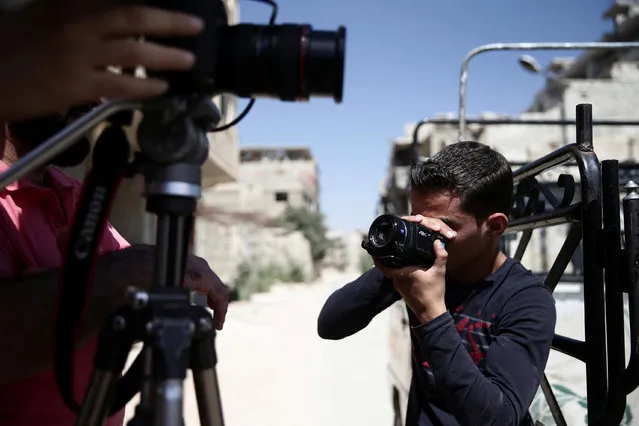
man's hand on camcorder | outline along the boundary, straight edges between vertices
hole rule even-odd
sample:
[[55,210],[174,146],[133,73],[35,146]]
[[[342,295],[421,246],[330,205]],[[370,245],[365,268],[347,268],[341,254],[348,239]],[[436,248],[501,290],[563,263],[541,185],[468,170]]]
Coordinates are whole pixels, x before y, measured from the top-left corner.
[[229,300],[229,289],[211,269],[206,261],[199,257],[191,255],[188,260],[184,284],[190,290],[207,295],[208,305],[214,312],[214,317],[217,329],[222,330],[225,320],[228,308]]
[[168,88],[167,82],[158,79],[144,78],[118,74],[107,69],[111,66],[130,69],[139,66],[152,70],[188,70],[193,66],[195,59],[192,54],[186,51],[149,42],[138,42],[134,38],[139,36],[168,37],[197,35],[203,28],[203,22],[197,17],[145,6],[120,6],[78,14],[67,21],[58,20],[49,24],[40,16],[20,16],[20,29],[10,25],[0,32],[5,41],[0,47],[0,90],[3,99],[0,103],[0,119],[5,120],[17,120],[59,112],[72,105],[99,101],[103,99],[140,99],[162,95]]
[[[426,270],[413,266],[401,268],[388,268],[375,261],[375,266],[387,277],[393,279],[394,285],[406,303],[422,323],[428,322],[447,311],[444,298],[445,292],[445,285],[446,265],[448,254],[441,242],[437,239],[434,243],[434,250],[436,257],[433,266]],[[423,226],[440,233],[450,240],[455,238],[456,234],[452,229],[439,219],[425,217],[420,215],[402,217],[406,220],[419,223]]]

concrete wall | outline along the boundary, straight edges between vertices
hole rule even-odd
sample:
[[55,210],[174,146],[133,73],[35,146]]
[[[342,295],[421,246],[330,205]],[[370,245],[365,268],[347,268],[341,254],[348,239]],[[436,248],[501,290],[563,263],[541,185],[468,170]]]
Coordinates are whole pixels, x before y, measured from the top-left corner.
[[244,261],[263,265],[274,263],[284,266],[293,263],[300,267],[310,276],[312,269],[312,263],[310,245],[300,232],[289,233],[273,225],[277,215],[274,208],[263,208],[270,203],[270,192],[265,190],[258,184],[237,182],[217,185],[207,191],[206,202],[202,207],[196,226],[196,245],[199,255],[205,257],[211,266],[223,280],[232,285],[237,273],[237,267]]
[[327,236],[332,242],[332,246],[327,252],[325,257],[322,262],[322,267],[329,268],[340,270],[345,270],[348,266],[348,259],[346,235],[342,230],[330,230],[327,232]]
[[232,286],[237,275],[238,267],[241,263],[246,262],[256,266],[265,266],[271,264],[276,264],[283,267],[296,266],[302,268],[307,277],[312,276],[312,263],[310,246],[308,242],[300,232],[289,232],[281,228],[263,227],[252,223],[242,222],[233,224],[221,223],[211,220],[200,219],[197,224],[196,243],[200,252],[224,282]]
[[360,273],[361,258],[362,254],[366,254],[361,245],[365,232],[360,230],[345,232],[341,230],[331,230],[328,235],[336,241],[336,245],[328,251],[323,263],[324,267],[340,269],[348,273]]
[[277,216],[283,213],[287,205],[300,208],[305,208],[310,211],[316,211],[319,207],[318,167],[315,161],[293,160],[274,160],[264,159],[256,162],[244,162],[240,164],[238,180],[246,185],[258,185],[262,194],[260,207],[266,216]]

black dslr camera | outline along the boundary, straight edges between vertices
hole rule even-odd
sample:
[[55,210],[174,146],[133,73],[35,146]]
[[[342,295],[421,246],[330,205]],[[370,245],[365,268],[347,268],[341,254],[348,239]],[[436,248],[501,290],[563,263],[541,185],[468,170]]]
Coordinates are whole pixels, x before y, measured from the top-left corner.
[[408,266],[417,266],[425,268],[429,268],[434,264],[435,254],[433,245],[436,240],[440,240],[445,246],[447,239],[440,234],[422,226],[416,222],[411,222],[394,215],[386,214],[378,217],[374,220],[369,229],[368,235],[360,245],[377,261],[385,266],[393,268],[400,268]]
[[[285,101],[307,101],[312,97],[332,97],[337,104],[342,102],[344,75],[346,29],[341,27],[336,31],[314,30],[310,24],[274,24],[276,8],[268,25],[242,23],[230,26],[227,11],[223,0],[146,0],[149,5],[199,16],[207,23],[202,33],[194,37],[150,38],[161,43],[190,51],[196,56],[196,64],[188,71],[148,73],[160,77],[171,83],[168,95],[199,93],[232,93],[240,97],[253,98],[269,97]],[[275,7],[275,3],[270,0],[255,0]]]

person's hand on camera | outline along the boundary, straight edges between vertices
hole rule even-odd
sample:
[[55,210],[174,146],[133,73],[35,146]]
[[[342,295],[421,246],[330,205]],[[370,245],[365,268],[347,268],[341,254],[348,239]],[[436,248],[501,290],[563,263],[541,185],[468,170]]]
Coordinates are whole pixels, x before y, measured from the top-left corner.
[[[0,47],[0,56],[3,65],[0,69],[0,89],[4,102],[0,102],[0,118],[4,120],[16,120],[63,111],[71,105],[99,101],[103,99],[140,99],[162,95],[168,88],[167,82],[157,79],[118,74],[108,70],[110,66],[128,69],[140,66],[150,70],[187,70],[193,66],[195,59],[192,54],[186,51],[149,42],[139,42],[133,39],[139,35],[157,37],[194,36],[203,30],[203,22],[197,17],[145,6],[122,6],[78,15],[66,22],[34,29],[31,35],[22,34]],[[23,24],[29,24],[29,17],[21,19]],[[42,19],[34,17],[31,23]]]
[[207,295],[208,305],[214,312],[214,317],[217,329],[222,330],[225,320],[228,308],[229,300],[229,289],[211,269],[206,261],[199,257],[191,255],[188,260],[184,284],[190,290]]
[[[448,254],[441,242],[437,239],[434,243],[434,252],[436,257],[433,266],[426,270],[416,266],[409,266],[401,268],[389,268],[375,261],[375,267],[387,277],[393,279],[394,285],[408,306],[416,315],[421,322],[427,322],[446,312],[446,307],[444,298],[445,292],[445,285],[446,265]],[[402,217],[406,220],[419,223],[423,226],[440,233],[450,240],[454,239],[457,233],[439,219],[424,217],[420,215]]]

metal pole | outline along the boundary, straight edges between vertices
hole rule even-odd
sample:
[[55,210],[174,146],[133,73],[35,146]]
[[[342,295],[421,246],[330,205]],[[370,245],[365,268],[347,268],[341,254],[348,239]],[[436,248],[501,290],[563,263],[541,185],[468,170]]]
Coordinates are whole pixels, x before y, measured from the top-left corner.
[[550,50],[619,50],[624,49],[639,48],[639,42],[566,42],[562,43],[496,43],[483,45],[475,48],[468,53],[462,63],[460,76],[459,97],[459,140],[463,140],[466,126],[466,92],[467,86],[468,66],[471,59],[483,53],[493,51]]
[[35,171],[44,166],[53,158],[78,141],[79,138],[91,131],[97,126],[116,113],[121,111],[138,109],[142,107],[143,102],[133,101],[111,101],[95,108],[84,116],[73,122],[19,159],[14,165],[0,175],[0,190],[2,190],[15,181]]

